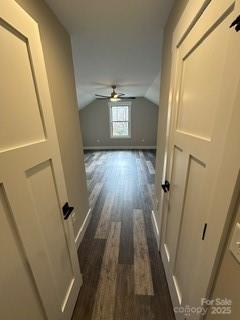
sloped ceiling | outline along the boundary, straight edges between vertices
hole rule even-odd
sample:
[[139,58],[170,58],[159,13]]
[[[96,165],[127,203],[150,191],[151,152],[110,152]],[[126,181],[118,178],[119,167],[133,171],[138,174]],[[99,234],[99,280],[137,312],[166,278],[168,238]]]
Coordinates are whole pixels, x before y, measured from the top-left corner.
[[62,23],[71,35],[75,76],[79,108],[84,107],[95,99],[94,93],[103,94],[110,94],[112,84],[116,84],[118,91],[131,95],[138,96],[144,96],[158,105],[159,99],[160,68],[161,56],[161,49],[163,37],[163,29],[173,2],[173,0],[124,0],[120,1],[114,0],[45,0],[49,5]]

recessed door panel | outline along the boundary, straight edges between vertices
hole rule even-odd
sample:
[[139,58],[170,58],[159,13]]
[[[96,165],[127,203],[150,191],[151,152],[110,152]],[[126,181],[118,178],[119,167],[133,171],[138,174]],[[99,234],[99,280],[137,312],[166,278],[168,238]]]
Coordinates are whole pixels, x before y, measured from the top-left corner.
[[[177,283],[180,294],[187,302],[192,288],[193,279],[192,276],[199,262],[199,254],[202,241],[202,233],[204,226],[203,222],[205,217],[204,206],[202,202],[203,200],[203,192],[205,173],[206,169],[205,164],[190,156],[187,173],[187,178],[185,186],[185,192],[182,216],[182,220],[178,242],[176,261],[174,271],[175,280]],[[185,272],[188,270],[193,270],[190,272]]]
[[[3,185],[0,183],[0,224],[1,228],[0,237],[0,286],[0,306],[1,318],[5,320],[22,319],[46,320],[43,308],[39,299],[38,293],[31,270],[28,265],[26,256],[19,237],[17,228],[16,227]],[[14,282],[14,287],[10,285]]]
[[[198,136],[205,139],[211,139],[215,120],[215,115],[218,109],[219,101],[219,95],[221,91],[223,79],[222,77],[226,62],[230,34],[225,31],[229,29],[229,20],[223,16],[202,39],[197,39],[193,46],[185,49],[182,58],[182,77],[179,86],[181,87],[179,105],[179,112],[177,124],[177,129],[186,133]],[[226,35],[223,42],[223,34]]]
[[[70,261],[69,252],[63,226],[63,220],[57,192],[55,182],[54,174],[52,165],[50,161],[46,161],[33,168],[28,170],[26,174],[30,193],[35,211],[33,214],[35,214],[39,224],[39,227],[43,236],[51,267],[52,274],[59,297],[63,303],[70,285],[74,277],[72,267]],[[61,282],[57,280],[61,278]]]
[[179,147],[174,146],[173,157],[173,161],[171,181],[171,185],[169,197],[168,208],[168,214],[166,218],[167,219],[166,226],[165,244],[168,257],[169,261],[174,260],[177,242],[178,236],[178,232],[181,219],[181,206],[182,194],[183,192],[181,186],[185,178],[185,159],[183,151]]
[[26,38],[11,27],[10,27],[0,21],[0,58],[1,81],[0,84],[1,108],[0,125],[1,129],[0,134],[0,151],[3,150],[27,144],[44,139],[45,137],[41,116],[37,90],[31,63],[30,49]]

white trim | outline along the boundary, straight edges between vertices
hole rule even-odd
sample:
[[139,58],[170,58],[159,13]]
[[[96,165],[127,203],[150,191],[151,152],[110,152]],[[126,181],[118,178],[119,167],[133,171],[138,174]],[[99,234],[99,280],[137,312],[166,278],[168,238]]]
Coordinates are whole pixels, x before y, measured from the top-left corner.
[[[111,102],[111,100],[108,104],[109,110],[109,125],[110,135],[110,139],[131,139],[131,108],[132,104],[131,101],[119,102]],[[127,122],[128,122],[128,135],[126,136],[113,136],[112,115],[112,107],[116,107],[119,106],[124,106],[128,107],[128,121],[124,121]]]
[[83,222],[82,226],[81,226],[75,239],[75,243],[77,248],[78,249],[82,240],[88,225],[91,217],[92,216],[92,212],[91,208],[90,208]]
[[157,242],[158,249],[159,249],[160,241],[159,230],[156,219],[154,211],[152,209],[152,211],[151,214],[152,212],[151,218],[152,216],[152,221],[154,232],[155,237]]
[[152,149],[156,149],[156,146],[90,146],[88,147],[83,147],[84,150],[135,150]]
[[175,50],[182,42],[197,22],[204,11],[207,7],[211,1],[212,0],[195,0],[194,2],[188,1],[184,10],[177,24],[173,33],[172,50]]
[[[119,139],[117,140],[122,139],[131,139],[131,135],[125,136],[113,136],[112,133],[112,127],[110,123],[110,138],[113,139]],[[125,121],[128,122],[129,125],[129,121]]]

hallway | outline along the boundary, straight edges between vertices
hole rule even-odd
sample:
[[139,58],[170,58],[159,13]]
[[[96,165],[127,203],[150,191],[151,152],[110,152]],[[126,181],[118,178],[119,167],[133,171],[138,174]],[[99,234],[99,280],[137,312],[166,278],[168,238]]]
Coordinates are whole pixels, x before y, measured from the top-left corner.
[[96,320],[101,319],[109,320],[114,319],[159,319],[170,320],[174,319],[170,297],[162,264],[155,239],[151,220],[152,200],[152,195],[154,191],[155,165],[155,153],[151,151],[105,151],[103,152],[86,152],[85,159],[88,186],[92,216],[79,250],[80,264],[84,282],[79,295],[72,319]]

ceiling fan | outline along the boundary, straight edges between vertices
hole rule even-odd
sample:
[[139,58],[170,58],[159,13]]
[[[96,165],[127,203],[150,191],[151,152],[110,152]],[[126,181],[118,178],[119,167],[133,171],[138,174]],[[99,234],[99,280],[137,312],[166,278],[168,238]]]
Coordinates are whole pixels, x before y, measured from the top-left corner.
[[117,93],[116,90],[116,85],[112,85],[111,87],[113,91],[112,92],[110,96],[108,96],[96,94],[95,95],[97,99],[108,100],[113,101],[111,102],[115,102],[120,101],[125,99],[126,100],[132,100],[137,98],[135,97],[128,97],[124,95],[126,94],[122,93]]

